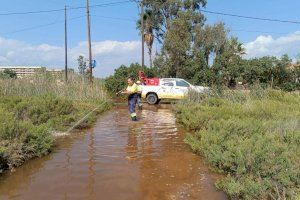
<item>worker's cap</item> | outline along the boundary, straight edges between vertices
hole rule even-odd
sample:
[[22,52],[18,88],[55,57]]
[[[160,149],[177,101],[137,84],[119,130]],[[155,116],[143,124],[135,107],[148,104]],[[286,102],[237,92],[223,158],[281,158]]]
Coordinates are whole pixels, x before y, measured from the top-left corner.
[[140,84],[141,84],[141,81],[138,81],[135,83]]

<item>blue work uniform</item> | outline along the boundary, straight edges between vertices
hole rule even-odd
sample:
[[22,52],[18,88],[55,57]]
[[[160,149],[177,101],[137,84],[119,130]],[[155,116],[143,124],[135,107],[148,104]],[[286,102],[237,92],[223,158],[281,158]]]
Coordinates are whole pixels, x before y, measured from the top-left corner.
[[135,109],[137,101],[138,93],[138,87],[135,83],[131,86],[128,86],[126,90],[129,92],[130,92],[132,93],[128,95],[128,104],[130,115],[132,119],[132,120],[136,120],[136,114]]

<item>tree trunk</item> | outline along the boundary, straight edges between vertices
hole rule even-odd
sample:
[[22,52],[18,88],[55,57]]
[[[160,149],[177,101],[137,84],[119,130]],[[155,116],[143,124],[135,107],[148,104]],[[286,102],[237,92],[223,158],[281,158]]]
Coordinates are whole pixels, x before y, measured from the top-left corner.
[[152,48],[153,47],[149,48],[148,47],[149,59],[150,68],[152,68],[152,62],[153,64],[152,59]]
[[209,65],[209,52],[205,52],[205,60],[208,67]]
[[148,48],[149,60],[150,68],[152,68],[152,47],[154,39],[152,33],[147,33],[149,34],[145,34],[145,40]]

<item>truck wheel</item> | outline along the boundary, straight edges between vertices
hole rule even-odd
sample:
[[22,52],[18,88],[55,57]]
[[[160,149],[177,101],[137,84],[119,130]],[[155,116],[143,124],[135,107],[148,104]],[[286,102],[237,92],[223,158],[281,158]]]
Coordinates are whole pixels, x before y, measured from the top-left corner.
[[148,94],[146,99],[148,103],[148,104],[153,105],[157,103],[158,99],[157,95],[153,93],[149,94]]

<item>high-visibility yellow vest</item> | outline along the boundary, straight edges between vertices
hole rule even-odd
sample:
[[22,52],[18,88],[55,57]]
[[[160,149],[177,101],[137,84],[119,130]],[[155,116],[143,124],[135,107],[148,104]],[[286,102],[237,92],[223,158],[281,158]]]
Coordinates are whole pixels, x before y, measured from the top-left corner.
[[134,83],[132,86],[128,86],[126,90],[132,93],[136,93],[140,90],[138,90],[138,86]]

